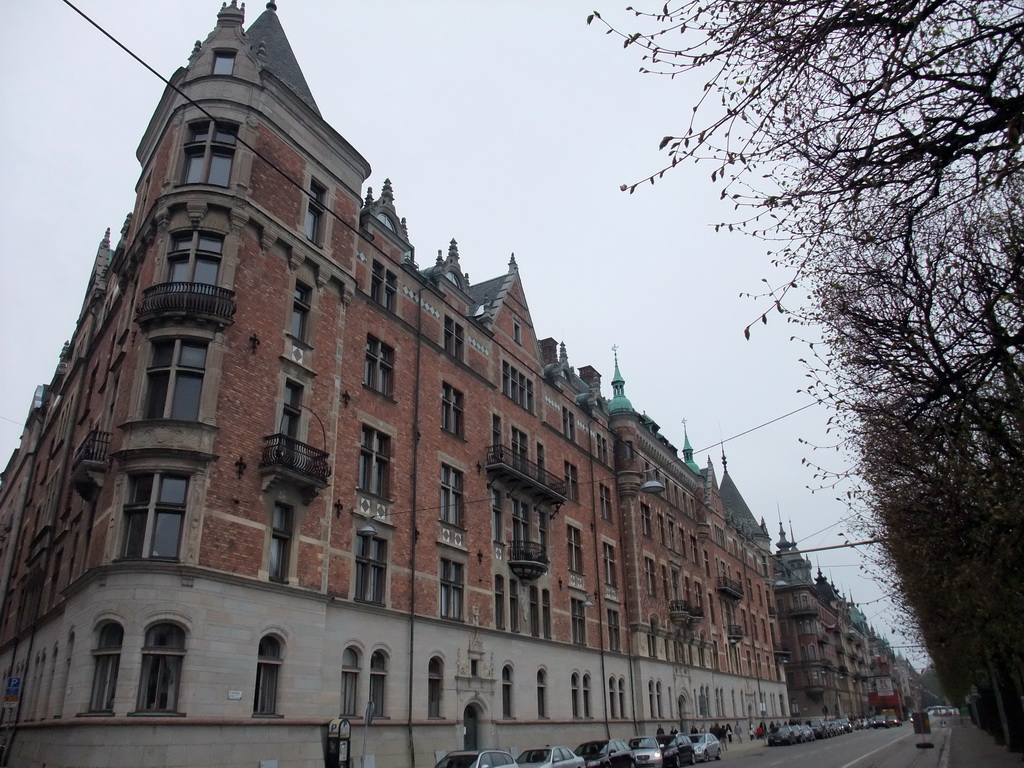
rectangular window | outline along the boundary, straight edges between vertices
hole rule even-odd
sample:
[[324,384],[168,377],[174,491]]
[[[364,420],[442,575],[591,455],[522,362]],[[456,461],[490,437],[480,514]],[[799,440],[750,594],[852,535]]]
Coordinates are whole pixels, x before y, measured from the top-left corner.
[[153,342],[151,364],[147,371],[147,382],[148,386],[145,419],[170,419],[192,421],[198,420],[202,387],[205,372],[207,344],[178,339]]
[[290,335],[301,341],[308,341],[308,322],[310,311],[311,288],[297,281],[293,294],[293,301],[290,328]]
[[271,580],[281,582],[287,581],[289,565],[289,554],[292,536],[292,507],[276,502],[272,512],[271,539],[268,566],[268,576]]
[[237,141],[238,126],[218,121],[204,121],[188,125],[188,140],[185,146],[185,155],[184,184],[203,183],[220,186],[229,186],[233,158]]
[[177,559],[186,506],[188,478],[184,476],[157,474],[132,476],[129,500],[124,509],[125,519],[125,530],[123,558],[154,558]]
[[500,542],[504,540],[503,498],[501,491],[492,488],[492,529],[493,541]]
[[607,439],[605,436],[598,434],[595,439],[596,447],[596,454],[597,458],[601,463],[608,464],[609,458],[609,444]]
[[370,294],[371,299],[391,312],[395,311],[395,302],[397,291],[397,276],[385,267],[383,263],[373,260],[372,267]]
[[196,283],[206,285],[217,285],[223,247],[223,240],[221,236],[195,231],[184,234],[177,234],[172,237],[167,259],[168,269],[168,283]]
[[439,612],[441,617],[453,619],[462,620],[463,610],[464,568],[463,564],[442,558],[440,562],[440,577]]
[[464,525],[463,516],[463,473],[446,464],[442,464],[441,473],[441,518],[444,522],[461,527]]
[[361,535],[356,538],[356,600],[383,605],[386,597],[387,561],[387,543],[385,539],[372,536]]
[[461,361],[464,359],[464,327],[449,316],[445,316],[444,322],[443,339],[443,346],[446,352]]
[[644,557],[644,575],[647,594],[651,596],[656,596],[657,592],[656,573],[654,561],[650,558]]
[[302,385],[289,380],[285,385],[285,389],[280,429],[280,433],[295,439],[300,438],[301,412],[303,397],[303,389]]
[[463,433],[463,420],[464,412],[463,393],[447,383],[442,384],[442,406],[441,423],[442,429],[450,433],[461,437]]
[[641,529],[643,535],[650,537],[652,533],[652,528],[651,509],[648,505],[641,503]]
[[615,548],[613,544],[605,542],[603,545],[603,553],[605,576],[605,584],[613,588],[617,587],[617,573]]
[[394,349],[373,336],[368,334],[365,348],[364,385],[384,395],[390,396],[392,392]]
[[581,574],[583,571],[583,556],[581,540],[582,536],[580,529],[570,525],[567,528],[567,544],[568,566],[570,572]]
[[213,74],[215,75],[232,76],[235,60],[235,53],[232,51],[217,51],[214,53]]
[[616,610],[608,609],[607,614],[609,649],[610,651],[617,652],[621,650],[619,612]]
[[575,417],[571,410],[567,406],[562,406],[562,427],[563,435],[571,441],[575,442],[576,437],[575,428]]
[[520,633],[520,614],[519,591],[519,582],[514,579],[510,579],[508,584],[509,590],[509,629],[513,632]]
[[517,543],[531,541],[530,533],[529,510],[529,506],[526,502],[513,498],[511,501],[512,509],[513,541]]
[[494,618],[495,628],[501,630],[505,629],[505,596],[504,577],[500,575],[495,575],[494,580]]
[[311,181],[308,195],[306,215],[304,225],[304,229],[307,239],[316,244],[322,244],[327,190],[315,181]]
[[577,467],[569,462],[564,462],[564,469],[565,489],[567,498],[574,501],[578,501],[579,497],[578,478],[578,471]]
[[551,610],[550,591],[544,588],[541,593],[542,603],[542,625],[544,638],[551,639],[552,635],[552,625]]
[[529,587],[529,600],[528,613],[530,634],[534,637],[540,637],[540,616],[539,591],[536,586]]
[[387,496],[389,488],[390,437],[370,427],[364,426],[361,432],[359,473],[357,486],[363,490],[382,497]]
[[502,390],[504,394],[526,410],[533,412],[533,381],[505,361],[502,365]]
[[572,642],[577,645],[586,645],[586,622],[584,601],[572,597],[570,600],[571,624]]
[[599,494],[600,512],[601,518],[607,521],[612,521],[612,508],[611,489],[603,484],[599,486]]

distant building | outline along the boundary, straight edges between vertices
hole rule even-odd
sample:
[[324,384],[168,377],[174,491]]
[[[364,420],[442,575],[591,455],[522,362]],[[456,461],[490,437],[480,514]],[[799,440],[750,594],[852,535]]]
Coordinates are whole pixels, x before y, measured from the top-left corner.
[[[565,345],[536,333],[516,260],[502,274],[474,284],[463,270],[455,241],[430,264],[419,263],[389,181],[376,193],[365,187],[371,166],[320,114],[272,4],[245,30],[243,10],[231,0],[164,93],[138,148],[142,167],[134,208],[115,243],[108,232],[101,243],[76,327],[50,383],[39,389],[0,488],[1,670],[22,683],[0,720],[12,766],[321,766],[325,723],[341,715],[359,732],[372,711],[365,748],[378,768],[430,767],[439,751],[485,745],[513,748],[730,722],[735,727],[789,716],[788,698],[773,644],[775,598],[768,531],[753,517],[729,474],[696,466],[688,438],[681,454],[628,399],[617,359],[608,399],[596,368],[570,366]],[[363,757],[363,739],[355,737],[351,757]]]

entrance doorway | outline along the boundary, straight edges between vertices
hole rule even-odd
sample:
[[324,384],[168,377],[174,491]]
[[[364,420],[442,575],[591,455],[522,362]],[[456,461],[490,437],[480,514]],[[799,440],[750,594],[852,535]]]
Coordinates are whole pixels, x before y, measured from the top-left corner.
[[478,750],[479,708],[473,704],[469,704],[465,709],[463,717],[464,731],[463,750]]

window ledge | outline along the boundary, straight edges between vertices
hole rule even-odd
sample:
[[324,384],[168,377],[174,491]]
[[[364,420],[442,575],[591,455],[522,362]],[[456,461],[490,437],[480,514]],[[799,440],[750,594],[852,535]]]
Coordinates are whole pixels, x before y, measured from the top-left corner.
[[163,717],[184,718],[186,715],[182,713],[170,711],[135,711],[127,713],[127,717],[155,718],[158,717]]

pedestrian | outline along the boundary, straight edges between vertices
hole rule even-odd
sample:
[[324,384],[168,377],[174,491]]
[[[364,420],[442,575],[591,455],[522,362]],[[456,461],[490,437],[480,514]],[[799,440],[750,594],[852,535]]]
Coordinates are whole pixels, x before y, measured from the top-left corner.
[[698,732],[697,726],[693,725],[691,727],[691,734],[697,734]]
[[755,737],[755,729],[753,724],[752,721],[749,725],[749,737],[750,741],[753,741]]
[[656,730],[656,735],[664,735],[665,733],[663,727],[659,724]]
[[670,731],[670,735],[674,736],[678,734],[678,732],[674,725]]

